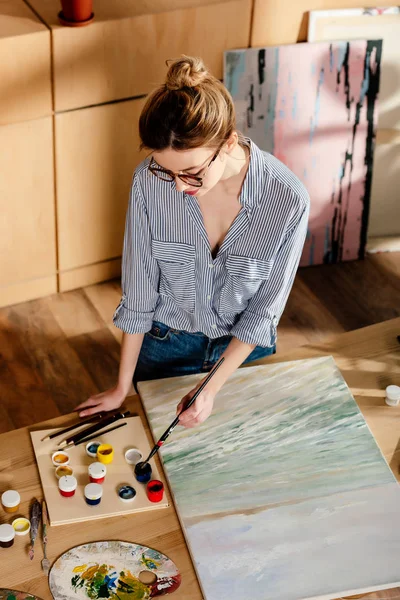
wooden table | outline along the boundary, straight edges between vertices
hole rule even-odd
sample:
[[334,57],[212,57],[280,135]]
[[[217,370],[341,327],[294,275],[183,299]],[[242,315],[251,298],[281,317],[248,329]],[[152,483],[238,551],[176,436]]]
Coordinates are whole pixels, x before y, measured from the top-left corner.
[[[362,411],[370,428],[395,475],[399,480],[400,448],[400,407],[390,408],[384,404],[384,388],[390,384],[400,385],[400,344],[396,337],[400,334],[400,318],[338,336],[325,342],[302,347],[258,362],[277,362],[332,354]],[[135,515],[92,522],[77,526],[50,527],[48,552],[51,562],[72,546],[103,539],[118,539],[144,544],[162,551],[175,561],[183,576],[181,588],[171,596],[177,600],[200,600],[202,596],[173,505],[168,509]],[[41,499],[42,494],[28,427],[0,435],[0,491],[10,487],[20,491],[22,498],[21,513],[27,514],[29,504],[33,497]],[[1,573],[1,585],[36,594],[44,600],[52,600],[46,578],[41,572],[42,547],[41,540],[37,541],[35,558],[31,563],[27,556],[28,539],[18,538],[11,549],[0,551]],[[147,424],[138,396],[127,399],[126,405],[130,410],[139,414]],[[45,422],[45,426],[63,425],[73,421],[71,415]],[[385,598],[399,598],[400,590],[384,591]],[[0,512],[1,523],[9,520],[4,512]],[[375,593],[371,598],[383,597]],[[43,423],[36,427],[43,428]]]

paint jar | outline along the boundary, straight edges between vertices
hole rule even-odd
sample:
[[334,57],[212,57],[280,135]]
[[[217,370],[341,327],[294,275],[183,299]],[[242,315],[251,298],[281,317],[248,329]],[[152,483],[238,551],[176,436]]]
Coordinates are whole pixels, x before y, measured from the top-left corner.
[[12,521],[12,527],[14,528],[15,534],[15,535],[19,536],[23,536],[28,534],[30,530],[31,527],[30,522],[27,518],[21,517]]
[[113,461],[114,455],[114,450],[112,446],[108,444],[102,444],[98,447],[97,452],[97,460],[103,464],[109,464]]
[[123,485],[118,489],[118,493],[119,499],[123,502],[127,502],[125,503],[131,502],[135,499],[136,495],[136,491],[132,486],[128,485]]
[[15,533],[15,531],[12,525],[7,524],[4,524],[0,525],[0,548],[7,548],[11,547],[14,543]]
[[152,473],[152,471],[151,467],[149,463],[140,462],[135,466],[135,470],[134,470],[137,481],[141,483],[146,483],[150,481]]
[[143,456],[141,452],[138,449],[134,448],[129,448],[125,453],[125,460],[128,464],[133,465],[135,465],[142,460]]
[[52,454],[52,461],[55,466],[66,465],[70,464],[69,463],[69,456],[67,452],[61,451],[57,451]]
[[94,462],[88,466],[88,471],[90,482],[99,484],[103,483],[107,472],[106,466],[99,462]]
[[96,483],[90,483],[85,486],[84,492],[85,498],[87,504],[93,506],[100,504],[103,492],[103,487]]
[[20,495],[17,491],[13,490],[8,490],[3,493],[1,497],[1,501],[3,508],[6,513],[13,513],[18,511],[20,506],[20,502],[21,500]]
[[77,479],[73,476],[62,476],[59,480],[59,488],[60,494],[64,497],[70,497],[74,496],[77,486]]
[[394,385],[390,385],[386,387],[386,396],[385,400],[386,404],[393,407],[393,406],[397,406],[400,402],[400,386]]
[[99,441],[90,441],[86,446],[86,452],[89,457],[93,458],[97,458],[97,452],[98,448],[101,444],[101,442]]
[[73,470],[70,466],[66,465],[61,465],[56,468],[55,473],[55,474],[58,480],[59,479],[64,476],[69,476],[73,475]]
[[156,503],[161,501],[163,499],[164,491],[164,486],[162,482],[158,480],[151,480],[147,485],[147,493],[148,499],[152,502]]

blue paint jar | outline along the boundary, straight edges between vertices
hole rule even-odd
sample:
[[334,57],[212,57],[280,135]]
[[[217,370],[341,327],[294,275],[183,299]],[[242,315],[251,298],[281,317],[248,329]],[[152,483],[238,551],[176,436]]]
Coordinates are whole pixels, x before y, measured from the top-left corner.
[[94,483],[90,483],[85,486],[84,492],[85,500],[88,505],[95,506],[100,504],[103,492],[103,488],[100,484]]
[[142,483],[146,483],[150,481],[152,473],[152,471],[151,467],[149,463],[140,462],[136,464],[134,472],[135,472],[135,476],[138,482]]

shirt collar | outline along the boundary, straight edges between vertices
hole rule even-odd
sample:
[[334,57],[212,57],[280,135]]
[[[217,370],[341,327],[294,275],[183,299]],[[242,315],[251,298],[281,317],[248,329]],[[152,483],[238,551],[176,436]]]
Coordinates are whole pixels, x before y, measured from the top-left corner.
[[240,204],[249,212],[256,207],[261,199],[262,191],[264,187],[264,159],[262,151],[259,149],[257,145],[248,138],[245,138],[250,150],[250,157],[248,169],[244,180],[239,198]]

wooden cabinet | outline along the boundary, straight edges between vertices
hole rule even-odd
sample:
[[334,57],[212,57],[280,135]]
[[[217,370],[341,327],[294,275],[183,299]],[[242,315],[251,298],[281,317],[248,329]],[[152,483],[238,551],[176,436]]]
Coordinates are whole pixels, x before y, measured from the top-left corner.
[[6,305],[53,293],[57,290],[56,268],[55,221],[54,191],[53,149],[52,117],[0,126],[0,306]]

